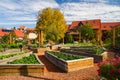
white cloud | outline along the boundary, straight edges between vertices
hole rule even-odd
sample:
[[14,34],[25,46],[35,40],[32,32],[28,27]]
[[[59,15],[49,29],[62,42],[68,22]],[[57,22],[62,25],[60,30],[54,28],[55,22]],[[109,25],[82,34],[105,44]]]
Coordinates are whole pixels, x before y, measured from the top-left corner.
[[[5,21],[0,23],[0,25],[13,24],[35,24],[35,21],[39,10],[43,10],[42,9],[47,7],[58,8],[63,12],[68,23],[70,23],[72,21],[78,20],[95,19],[101,19],[103,21],[120,21],[120,6],[105,4],[109,2],[109,0],[80,0],[80,2],[75,2],[71,0],[66,0],[69,1],[71,2],[66,2],[59,4],[54,0],[0,0],[0,17],[4,18]],[[12,20],[13,22],[7,22],[8,20],[9,21]],[[32,21],[34,22],[29,22]]]
[[22,24],[20,25],[27,24],[35,24],[37,22],[0,22],[1,25],[11,25]]
[[[81,20],[90,19],[101,19],[103,21],[120,21],[120,6],[118,6],[112,5],[112,6],[107,4],[101,3],[92,3],[80,2],[78,3],[63,3],[61,6],[61,10],[64,12],[65,18],[67,21]],[[103,1],[105,0],[101,0]]]

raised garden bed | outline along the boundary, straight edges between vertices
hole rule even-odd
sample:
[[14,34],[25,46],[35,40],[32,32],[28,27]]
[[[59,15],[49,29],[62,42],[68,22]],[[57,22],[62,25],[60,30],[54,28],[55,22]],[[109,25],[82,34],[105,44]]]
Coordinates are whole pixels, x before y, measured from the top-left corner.
[[43,75],[44,73],[44,65],[42,63],[35,54],[29,54],[29,56],[21,58],[21,59],[10,62],[6,62],[10,64],[0,64],[0,76],[7,75],[18,75],[31,76],[35,76],[39,74],[39,75]]
[[12,57],[20,55],[25,54],[25,52],[17,52],[19,53],[9,54],[1,55],[0,57],[0,61],[1,60]]
[[[63,70],[63,71],[68,72],[79,70],[85,68],[92,67],[93,65],[93,58],[91,57],[78,56],[74,56],[69,54],[70,55],[58,52],[47,52],[49,51],[45,52],[45,57],[58,67]],[[60,55],[61,54],[61,56],[57,56]]]
[[104,52],[100,55],[93,54],[81,51],[76,50],[76,51],[69,49],[62,49],[59,51],[64,52],[68,54],[78,55],[82,56],[93,57],[94,59],[95,64],[97,62],[101,62],[108,59],[108,52]]
[[32,53],[39,53],[43,52],[47,50],[50,50],[50,48],[48,47],[44,48],[34,48],[30,49],[34,52]]
[[[31,52],[27,52],[29,53],[22,52],[24,53],[16,54],[17,53],[13,54],[2,55],[2,59],[0,59],[0,64],[7,64],[8,61],[11,61],[22,58],[23,57],[28,56],[33,53]],[[3,58],[3,56],[4,56],[4,57]]]

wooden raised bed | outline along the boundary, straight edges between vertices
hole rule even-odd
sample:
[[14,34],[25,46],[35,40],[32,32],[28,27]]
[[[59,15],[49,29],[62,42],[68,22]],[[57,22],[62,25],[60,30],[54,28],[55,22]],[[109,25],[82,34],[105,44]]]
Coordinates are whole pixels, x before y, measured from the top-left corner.
[[80,59],[72,60],[68,60],[66,61],[62,59],[56,57],[56,56],[49,54],[51,53],[45,52],[45,57],[55,65],[61,69],[66,72],[69,72],[79,70],[84,68],[93,67],[93,58],[91,57]]
[[44,48],[36,48],[30,49],[34,52],[32,53],[39,53],[43,52],[47,50],[50,50],[50,48],[48,47]]
[[64,52],[69,54],[78,55],[90,57],[93,57],[94,59],[95,64],[97,62],[101,62],[108,59],[108,52],[104,52],[100,55],[97,55],[84,52],[80,51],[76,51],[69,49],[62,49],[59,51]]
[[35,55],[40,64],[0,64],[0,76],[2,76],[6,75],[4,76],[9,75],[19,75],[30,76],[43,75],[44,75],[44,64],[42,64],[42,62],[38,59],[39,58]]

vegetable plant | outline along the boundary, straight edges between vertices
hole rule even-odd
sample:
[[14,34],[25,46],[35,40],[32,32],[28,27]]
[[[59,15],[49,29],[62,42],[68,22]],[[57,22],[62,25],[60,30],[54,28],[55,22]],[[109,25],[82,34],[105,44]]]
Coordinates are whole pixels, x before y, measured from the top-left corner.
[[20,59],[15,60],[11,62],[8,62],[8,64],[40,64],[36,58],[34,54],[30,54],[28,57],[24,57]]
[[76,56],[69,54],[67,54],[60,52],[46,51],[49,53],[55,56],[64,60],[72,60],[86,58],[83,56]]

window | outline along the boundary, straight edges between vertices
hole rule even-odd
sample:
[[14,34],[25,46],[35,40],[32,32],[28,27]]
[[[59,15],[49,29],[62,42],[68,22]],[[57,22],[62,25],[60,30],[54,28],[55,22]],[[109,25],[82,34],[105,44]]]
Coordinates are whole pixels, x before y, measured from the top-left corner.
[[110,28],[113,28],[113,26],[110,26]]
[[106,26],[103,27],[106,28]]

